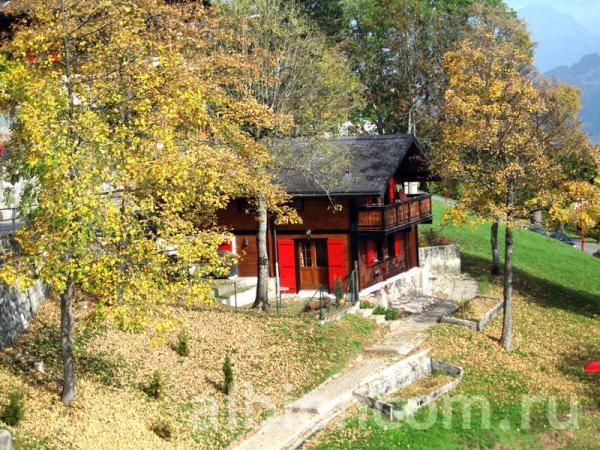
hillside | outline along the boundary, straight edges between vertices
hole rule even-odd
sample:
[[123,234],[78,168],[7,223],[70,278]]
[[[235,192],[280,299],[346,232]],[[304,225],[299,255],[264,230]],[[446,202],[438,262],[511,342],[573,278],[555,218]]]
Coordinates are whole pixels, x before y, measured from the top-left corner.
[[[223,307],[201,310],[182,308],[175,312],[180,321],[166,341],[158,340],[149,332],[129,333],[95,322],[87,300],[78,296],[74,310],[77,322],[75,339],[78,385],[78,396],[72,407],[66,409],[59,399],[59,381],[62,376],[58,327],[60,313],[56,299],[47,300],[28,331],[21,336],[15,346],[0,351],[0,415],[11,391],[18,390],[24,394],[24,416],[17,427],[10,427],[19,449],[111,449],[224,448],[234,439],[278,407],[312,388],[342,368],[376,332],[372,321],[351,315],[337,322],[322,326],[315,320],[295,316],[258,314],[251,311],[236,311]],[[224,357],[230,354],[236,388],[229,397],[222,390]],[[155,370],[163,376],[162,394],[153,399],[147,392]],[[178,331],[187,330],[189,357],[180,356],[175,350]],[[35,363],[43,365],[43,369],[34,369]]]
[[[463,366],[466,375],[451,399],[480,399],[482,403],[472,403],[470,411],[459,406],[447,411],[445,400],[441,399],[417,413],[414,418],[406,422],[391,422],[377,415],[370,415],[363,409],[357,410],[346,419],[333,424],[311,442],[308,448],[331,449],[375,449],[392,448],[431,449],[434,441],[437,449],[486,448],[509,449],[567,448],[596,449],[600,419],[597,402],[600,397],[600,377],[583,374],[582,368],[585,363],[600,358],[600,261],[566,245],[525,230],[517,230],[515,236],[514,351],[508,355],[498,343],[501,332],[501,319],[496,318],[484,332],[477,332],[442,323],[432,328],[429,342],[434,357]],[[486,295],[501,298],[501,280],[489,277],[489,222],[472,226],[445,226],[442,233],[461,245],[463,270],[478,278]],[[554,428],[549,418],[552,401],[557,403],[561,424],[568,420],[569,401],[573,398],[580,402],[577,423],[572,423],[562,430]],[[538,395],[539,407],[532,411],[530,425],[523,427],[523,400],[529,395]],[[434,202],[435,228],[439,228],[439,219],[446,206]]]
[[600,53],[595,53],[584,56],[579,62],[568,67],[564,66],[550,71],[546,74],[549,78],[556,79],[576,86],[580,88],[582,92],[582,99],[583,107],[580,116],[584,124],[584,129],[586,129],[594,142],[600,143]]

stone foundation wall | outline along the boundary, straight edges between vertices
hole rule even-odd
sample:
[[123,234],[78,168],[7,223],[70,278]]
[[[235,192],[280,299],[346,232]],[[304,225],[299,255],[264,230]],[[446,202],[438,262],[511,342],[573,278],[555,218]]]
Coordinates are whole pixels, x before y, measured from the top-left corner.
[[428,267],[416,267],[408,271],[395,276],[369,287],[360,292],[360,297],[363,298],[367,297],[377,306],[381,305],[387,307],[408,295],[418,293],[427,295],[430,294],[430,276]]
[[433,272],[441,273],[460,274],[461,272],[460,247],[457,245],[445,245],[447,246],[424,247],[419,248],[419,262],[421,267],[428,267]]
[[12,344],[20,334],[28,328],[30,322],[36,313],[48,293],[48,290],[41,281],[38,281],[25,292],[20,292],[3,284],[0,285],[0,349],[7,345]]

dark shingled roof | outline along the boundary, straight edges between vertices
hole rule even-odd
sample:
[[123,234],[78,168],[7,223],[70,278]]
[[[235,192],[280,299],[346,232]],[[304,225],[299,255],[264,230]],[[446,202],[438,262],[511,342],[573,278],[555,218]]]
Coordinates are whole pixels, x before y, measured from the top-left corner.
[[[351,195],[366,195],[378,196],[384,194],[390,177],[395,173],[398,167],[412,145],[422,151],[417,140],[410,134],[350,136],[326,140],[328,145],[344,147],[351,157],[349,170],[344,176],[342,186],[329,193],[336,196]],[[314,181],[297,170],[290,168],[283,168],[276,175],[278,180],[285,188],[288,193],[299,196],[314,196],[325,195],[325,191],[317,185]],[[287,142],[290,151],[300,159],[304,154],[311,142],[298,138]]]

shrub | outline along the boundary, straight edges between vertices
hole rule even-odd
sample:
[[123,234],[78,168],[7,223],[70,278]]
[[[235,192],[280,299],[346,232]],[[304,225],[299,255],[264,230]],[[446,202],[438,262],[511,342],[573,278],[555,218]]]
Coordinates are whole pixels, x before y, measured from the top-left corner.
[[12,390],[8,395],[8,404],[4,408],[0,416],[0,420],[9,426],[14,427],[18,425],[23,416],[24,412],[24,393],[20,390]]
[[343,298],[344,295],[343,288],[342,280],[338,277],[336,277],[334,283],[334,289],[333,289],[336,300],[338,301]]
[[439,246],[448,245],[452,242],[438,230],[434,228],[429,228],[422,232],[419,236],[419,245],[423,247],[434,246]]
[[399,318],[398,312],[397,310],[392,308],[388,308],[385,312],[385,319],[389,321],[396,320]]
[[373,303],[367,300],[362,300],[359,305],[360,309],[371,309],[374,307]]
[[165,383],[164,376],[157,370],[153,372],[150,382],[149,382],[144,391],[152,398],[157,399],[161,398],[164,393],[165,389]]
[[376,315],[382,315],[386,314],[386,308],[383,306],[380,305],[375,308],[374,307],[373,314]]
[[158,436],[162,439],[167,441],[171,439],[173,434],[173,428],[170,422],[166,420],[161,418],[152,424],[151,430]]
[[185,357],[189,356],[190,351],[189,350],[189,333],[184,329],[179,332],[177,338],[177,342],[175,348],[176,353],[181,356]]
[[232,391],[234,382],[233,367],[229,354],[227,354],[224,361],[222,369],[224,378],[223,389],[224,393],[228,395]]

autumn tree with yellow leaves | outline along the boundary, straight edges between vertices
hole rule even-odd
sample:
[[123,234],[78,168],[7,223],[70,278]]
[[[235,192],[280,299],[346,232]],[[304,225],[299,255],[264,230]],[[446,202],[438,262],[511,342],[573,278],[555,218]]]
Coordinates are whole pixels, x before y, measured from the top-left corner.
[[199,2],[165,2],[158,0],[102,0],[91,2],[64,0],[11,1],[11,7],[25,18],[17,26],[1,63],[0,92],[3,108],[11,114],[13,127],[7,171],[28,184],[19,207],[26,224],[16,235],[20,250],[1,267],[2,278],[10,284],[23,286],[38,277],[60,297],[61,315],[60,334],[64,374],[62,401],[69,406],[75,398],[75,366],[72,347],[73,314],[72,309],[73,294],[79,287],[95,297],[100,314],[127,329],[152,326],[159,332],[173,321],[168,305],[188,305],[211,301],[211,291],[204,278],[227,269],[216,249],[228,234],[215,226],[215,212],[243,193],[273,189],[264,169],[270,158],[264,146],[247,131],[251,128],[268,129],[277,125],[273,114],[244,89],[244,78],[255,76],[251,55],[235,52],[236,45],[221,45],[232,36],[220,34],[214,15]]
[[[235,34],[239,36],[246,52],[252,55],[258,69],[255,77],[244,80],[247,89],[258,102],[269,107],[279,120],[280,126],[269,129],[257,128],[252,131],[257,140],[266,144],[272,157],[271,167],[277,172],[292,170],[300,174],[328,193],[338,187],[349,163],[349,156],[344,149],[326,144],[326,137],[339,134],[341,126],[360,103],[360,85],[339,48],[330,46],[321,31],[302,15],[297,5],[276,0],[239,0],[228,5],[231,17],[224,19],[225,27],[232,18],[236,23]],[[300,220],[286,205],[286,196],[270,194],[263,189],[253,195],[257,225],[258,280],[254,307],[266,311],[270,309],[268,296],[269,258],[267,250],[267,230],[269,217],[279,221]],[[293,152],[286,143],[286,138],[301,137],[309,143],[301,155]],[[275,180],[274,189],[283,180]]]
[[501,343],[508,351],[512,350],[512,329],[513,231],[517,217],[526,217],[530,207],[544,191],[544,187],[558,176],[547,148],[540,139],[535,117],[545,109],[544,103],[531,77],[533,61],[530,52],[508,40],[502,39],[484,26],[474,30],[472,35],[462,41],[455,51],[447,53],[444,63],[449,85],[445,95],[445,120],[443,124],[443,145],[437,150],[436,159],[462,186],[459,208],[476,201],[480,204],[478,211],[487,211],[487,218],[500,220],[506,226],[503,292],[504,302],[504,317]]

